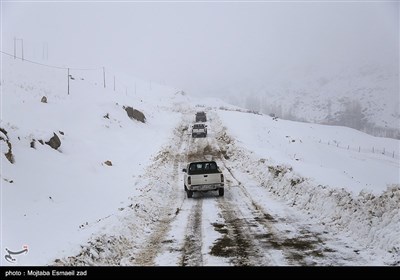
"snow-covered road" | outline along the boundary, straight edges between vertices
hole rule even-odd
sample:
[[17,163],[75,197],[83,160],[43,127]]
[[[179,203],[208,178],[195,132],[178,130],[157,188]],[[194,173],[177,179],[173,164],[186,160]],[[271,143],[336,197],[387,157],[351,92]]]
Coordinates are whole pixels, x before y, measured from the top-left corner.
[[[234,162],[246,152],[239,147],[231,148],[235,143],[224,127],[216,112],[209,112],[209,133],[207,137],[192,139],[189,129],[194,111],[185,111],[182,116],[182,121],[175,130],[170,143],[163,148],[143,176],[140,184],[142,195],[131,198],[132,204],[124,209],[119,218],[119,224],[115,226],[113,234],[101,234],[90,241],[88,246],[83,248],[79,254],[54,261],[56,265],[127,265],[150,266],[223,266],[316,265],[363,265],[376,264],[373,253],[363,249],[354,239],[332,232],[322,224],[310,219],[274,196],[267,190],[251,170],[253,166],[239,167]],[[219,197],[216,192],[196,193],[189,199],[184,191],[182,169],[188,161],[212,158],[218,162],[226,178],[225,197]],[[228,144],[230,148],[230,155],[226,154]],[[232,151],[237,151],[236,155],[232,156]]]

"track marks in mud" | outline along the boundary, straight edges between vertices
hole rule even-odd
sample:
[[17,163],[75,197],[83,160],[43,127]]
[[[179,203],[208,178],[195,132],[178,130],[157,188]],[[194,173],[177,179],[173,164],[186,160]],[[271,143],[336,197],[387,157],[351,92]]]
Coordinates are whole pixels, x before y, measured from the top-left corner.
[[189,217],[189,221],[186,230],[185,241],[182,250],[182,258],[180,264],[182,266],[200,266],[203,264],[202,255],[202,209],[203,199],[196,200],[196,205],[192,208],[191,213]]
[[250,241],[249,237],[241,219],[235,217],[234,212],[226,207],[225,203],[220,202],[219,205],[225,224],[217,223],[213,224],[215,230],[223,236],[216,240],[210,251],[210,254],[219,257],[229,258],[234,265],[241,266],[248,266],[253,264],[249,257],[254,255],[255,249]]

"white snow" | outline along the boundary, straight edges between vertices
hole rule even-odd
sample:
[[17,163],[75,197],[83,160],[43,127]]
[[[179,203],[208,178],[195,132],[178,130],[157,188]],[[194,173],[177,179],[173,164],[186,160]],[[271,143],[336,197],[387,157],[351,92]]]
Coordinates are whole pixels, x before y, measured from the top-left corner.
[[[338,252],[318,264],[330,265],[339,254],[349,261],[343,265],[400,264],[400,211],[399,140],[374,137],[349,128],[328,126],[287,121],[253,113],[212,98],[198,100],[172,88],[134,79],[124,81],[125,85],[136,84],[136,90],[121,88],[103,87],[101,72],[73,72],[68,96],[65,71],[49,69],[12,59],[2,55],[1,106],[1,128],[8,132],[0,135],[11,143],[15,163],[10,163],[4,155],[9,150],[6,141],[1,140],[1,251],[18,251],[27,244],[29,253],[16,256],[16,265],[52,265],[55,260],[78,256],[74,264],[119,265],[145,264],[150,265],[233,265],[226,259],[209,254],[210,249],[222,234],[215,230],[216,225],[226,223],[234,214],[249,220],[254,211],[252,203],[257,203],[257,208],[285,221],[276,225],[274,230],[294,235],[297,227],[311,227],[331,238],[330,246]],[[223,171],[231,170],[224,200],[218,200],[212,195],[204,197],[204,201],[185,199],[180,172],[190,148],[208,144],[216,145],[217,139],[226,139],[226,153],[230,158]],[[186,129],[194,121],[195,110],[206,110],[209,121],[209,136],[192,143]],[[187,233],[195,240],[201,239],[201,243],[190,249],[200,253],[193,259],[181,259],[181,250]],[[263,264],[288,265],[280,250],[272,250],[259,258]],[[122,106],[130,106],[144,113],[146,120],[145,124],[129,118]],[[54,132],[61,138],[61,146],[57,151],[37,140],[48,141]],[[361,250],[361,257],[346,247],[346,243]],[[193,216],[197,209],[201,211],[200,224]],[[2,255],[0,265],[10,265]],[[49,99],[47,103],[39,102],[44,95]],[[253,231],[264,229],[260,223]],[[314,263],[308,255],[305,263]],[[105,164],[106,160],[112,161],[112,167]],[[35,149],[30,146],[35,138]]]
[[[2,108],[1,127],[8,132],[15,161],[12,165],[2,154],[1,161],[1,233],[2,253],[6,248],[18,252],[23,245],[29,245],[29,255],[18,257],[19,265],[43,265],[53,261],[57,253],[88,238],[97,228],[87,230],[85,228],[113,214],[126,202],[129,196],[135,196],[138,191],[135,187],[135,182],[160,148],[168,139],[169,135],[179,120],[179,115],[172,111],[172,98],[176,90],[170,88],[153,85],[152,90],[142,91],[136,95],[119,92],[78,79],[71,80],[71,93],[67,96],[66,87],[66,77],[53,70],[19,61],[14,61],[3,55]],[[122,106],[130,106],[143,112],[147,118],[145,124],[129,118]],[[46,145],[41,145],[38,140],[48,141],[54,132],[61,138],[61,146],[57,151]],[[47,96],[48,104],[39,102],[43,95]],[[30,147],[30,142],[35,139],[35,149]],[[113,166],[108,166],[103,163],[109,159]],[[1,264],[9,264],[2,258]],[[110,118],[103,118],[107,113]],[[169,109],[159,107],[161,104]]]

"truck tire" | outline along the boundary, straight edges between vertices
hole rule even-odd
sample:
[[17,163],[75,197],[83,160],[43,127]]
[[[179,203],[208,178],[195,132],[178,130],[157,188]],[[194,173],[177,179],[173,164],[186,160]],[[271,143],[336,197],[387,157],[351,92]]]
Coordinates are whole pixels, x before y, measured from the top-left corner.
[[193,194],[193,191],[189,190],[187,190],[187,196],[188,198],[192,198]]
[[187,191],[188,190],[185,184],[184,186],[184,190]]
[[217,191],[219,192],[219,196],[224,196],[224,188],[221,188]]

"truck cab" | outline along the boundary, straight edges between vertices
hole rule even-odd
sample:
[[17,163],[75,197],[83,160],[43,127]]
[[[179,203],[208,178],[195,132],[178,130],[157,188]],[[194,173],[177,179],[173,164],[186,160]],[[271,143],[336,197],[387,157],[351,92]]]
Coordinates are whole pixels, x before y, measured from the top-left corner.
[[206,125],[203,123],[195,123],[192,127],[192,136],[193,138],[198,137],[206,137],[207,135],[207,125]]
[[186,167],[181,171],[185,172],[184,177],[184,188],[187,193],[188,198],[192,197],[194,192],[199,192],[218,191],[219,196],[224,196],[224,176],[222,172],[215,161],[207,161],[205,162],[194,162],[188,163]]
[[207,120],[207,118],[205,112],[201,111],[200,111],[196,113],[195,120],[197,122],[206,122]]

